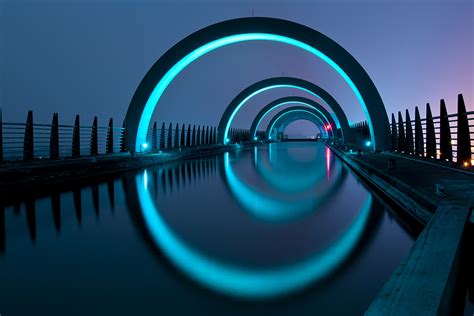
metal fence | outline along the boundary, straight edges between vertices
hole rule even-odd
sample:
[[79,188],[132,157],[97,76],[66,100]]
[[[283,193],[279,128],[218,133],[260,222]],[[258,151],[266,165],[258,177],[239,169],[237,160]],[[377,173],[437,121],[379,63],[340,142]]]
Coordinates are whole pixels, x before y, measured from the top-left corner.
[[[433,118],[430,104],[426,104],[426,118],[421,118],[418,107],[415,107],[415,120],[411,119],[409,111],[405,110],[405,120],[403,119],[402,112],[398,111],[397,120],[395,114],[392,114],[390,127],[391,131],[392,145],[392,150],[401,153],[456,163],[465,167],[474,166],[474,111],[467,112],[462,94],[458,95],[457,113],[451,114],[447,113],[446,105],[444,99],[440,100],[440,115]],[[351,127],[358,142],[362,143],[371,139],[367,122],[360,122]]]
[[[110,119],[107,126],[99,126],[96,116],[93,120],[92,125],[81,125],[80,117],[76,116],[74,125],[63,125],[59,124],[58,114],[54,112],[51,124],[42,124],[34,123],[32,110],[28,112],[26,123],[15,123],[3,122],[0,108],[0,161],[30,160],[39,159],[56,159],[73,157],[90,156],[127,152],[125,144],[127,135],[124,121],[121,127],[114,126],[114,121]],[[164,122],[158,129],[156,121],[148,131],[147,141],[143,146],[142,151],[157,151],[217,144],[218,140],[218,133],[216,127],[191,124],[172,125],[170,122],[167,127]],[[248,130],[230,129],[229,134],[229,142],[242,142],[250,138]]]

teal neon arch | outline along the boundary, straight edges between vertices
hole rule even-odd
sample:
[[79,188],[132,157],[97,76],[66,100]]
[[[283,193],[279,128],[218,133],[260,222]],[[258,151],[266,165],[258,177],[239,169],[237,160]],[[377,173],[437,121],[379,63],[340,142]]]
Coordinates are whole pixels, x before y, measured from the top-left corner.
[[[287,44],[304,50],[323,60],[339,73],[355,94],[366,115],[372,138],[372,145],[374,149],[384,149],[390,147],[390,132],[388,118],[383,102],[375,86],[367,73],[351,54],[334,41],[322,34],[306,26],[289,21],[279,19],[258,17],[252,17],[224,21],[204,28],[190,35],[179,42],[158,59],[143,78],[133,96],[126,114],[127,148],[131,151],[143,151],[142,145],[145,144],[149,126],[154,109],[168,86],[181,71],[198,58],[216,49],[235,43],[250,41],[271,41]],[[224,142],[226,128],[222,132],[219,136]]]
[[[309,108],[319,112],[326,122],[330,126],[330,130],[331,134],[335,132],[340,124],[336,124],[336,122],[331,115],[323,106],[316,102],[310,99],[304,97],[294,96],[285,97],[275,100],[271,102],[261,109],[255,117],[251,125],[250,131],[251,139],[255,141],[257,136],[257,132],[260,125],[263,119],[271,112],[278,107],[283,106],[289,104],[298,104],[306,106]],[[343,119],[345,118],[338,118],[338,122]],[[341,133],[342,139],[345,136]]]
[[[277,115],[273,117],[268,126],[266,131],[266,135],[268,139],[270,139],[272,130],[276,127],[278,130],[284,123],[287,123],[282,120],[287,120],[289,116],[296,114],[302,113],[306,114],[319,122],[319,124],[313,120],[307,118],[307,116],[304,118],[314,123],[319,129],[322,134],[328,134],[326,127],[325,129],[325,124],[318,115],[313,112],[300,108],[296,109],[291,108],[281,111]],[[293,117],[294,121],[302,118],[300,117]]]
[[[328,92],[317,85],[303,79],[291,77],[275,77],[273,78],[265,79],[257,82],[249,86],[243,90],[230,102],[220,120],[218,127],[218,135],[220,135],[220,141],[225,144],[227,143],[227,135],[233,119],[239,110],[253,97],[265,91],[280,88],[291,88],[303,91],[312,95],[320,99],[327,107],[333,111],[333,114],[326,114],[332,116],[337,126],[345,136],[344,140],[349,143],[351,139],[351,130],[346,116],[342,108],[339,104]],[[317,103],[311,103],[317,109]]]
[[145,226],[156,246],[173,265],[193,280],[208,288],[231,296],[248,299],[264,299],[287,295],[304,288],[322,279],[342,265],[349,257],[361,239],[365,230],[371,213],[372,197],[369,192],[357,215],[348,228],[327,248],[297,263],[269,268],[244,268],[214,259],[207,256],[189,245],[173,232],[159,212],[146,185],[147,181],[147,174],[145,172],[136,177],[134,190],[139,203]]

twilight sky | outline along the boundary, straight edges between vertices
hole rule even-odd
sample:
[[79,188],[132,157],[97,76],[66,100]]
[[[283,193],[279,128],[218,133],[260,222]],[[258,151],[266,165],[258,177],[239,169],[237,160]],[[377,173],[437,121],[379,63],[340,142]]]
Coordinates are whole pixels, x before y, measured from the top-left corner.
[[[382,96],[388,113],[408,108],[413,118],[414,105],[421,105],[423,115],[426,101],[431,103],[435,114],[439,112],[439,98],[445,98],[450,112],[455,111],[457,94],[463,92],[468,109],[473,110],[474,0],[421,1],[357,0],[313,1],[284,0],[276,1],[105,1],[46,1],[0,0],[0,105],[3,109],[4,121],[24,122],[28,108],[35,110],[35,122],[49,123],[53,112],[59,112],[61,123],[72,123],[74,114],[80,114],[84,125],[91,121],[94,115],[99,116],[99,124],[105,124],[109,116],[121,123],[136,87],[150,66],[170,47],[187,35],[208,25],[227,19],[254,15],[282,18],[304,24],[329,36],[351,53],[368,72]],[[296,48],[268,42],[249,42],[227,46],[202,57],[183,71],[170,86],[156,108],[155,117],[159,121],[216,125],[226,106],[235,95],[248,85],[265,78],[283,75],[299,77],[313,82],[323,87],[337,99],[353,122],[364,120],[363,113],[347,84],[327,65],[313,56]],[[262,106],[279,97],[294,95],[309,96],[290,89],[278,89],[256,97],[237,115],[234,127],[250,128],[250,121]]]

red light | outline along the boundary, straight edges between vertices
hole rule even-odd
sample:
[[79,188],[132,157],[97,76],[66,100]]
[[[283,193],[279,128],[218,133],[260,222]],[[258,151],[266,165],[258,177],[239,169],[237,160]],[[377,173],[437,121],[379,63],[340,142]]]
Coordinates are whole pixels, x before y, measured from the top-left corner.
[[327,124],[329,125],[326,125],[326,129],[329,130],[331,129],[331,125]]

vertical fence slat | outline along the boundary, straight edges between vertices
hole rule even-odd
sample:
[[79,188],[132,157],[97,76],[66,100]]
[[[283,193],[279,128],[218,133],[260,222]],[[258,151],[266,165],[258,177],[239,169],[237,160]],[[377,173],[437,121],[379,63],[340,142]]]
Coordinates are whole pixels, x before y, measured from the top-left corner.
[[397,131],[397,127],[395,117],[395,116],[392,112],[391,121],[391,134],[392,146],[392,150],[396,150],[398,148],[397,145],[398,136]]
[[91,128],[90,147],[90,155],[97,155],[98,153],[98,126],[97,117],[95,116],[93,120],[92,129]]
[[186,139],[186,147],[190,147],[191,145],[191,126],[192,125],[188,124],[188,127]]
[[426,105],[426,152],[427,156],[431,158],[435,158],[437,157],[436,148],[436,140],[433,117],[431,110],[430,105],[428,102]]
[[180,143],[179,138],[180,134],[179,133],[179,125],[177,122],[174,135],[174,148],[179,148]]
[[180,143],[180,148],[185,147],[185,124],[182,124],[181,132]]
[[49,158],[52,159],[59,159],[59,130],[58,113],[53,113],[53,117],[51,126],[50,137],[50,151]]
[[31,110],[29,111],[28,112],[27,119],[25,127],[24,135],[23,154],[23,159],[26,160],[30,160],[34,159],[34,145],[33,124],[33,111]]
[[165,147],[165,124],[163,121],[160,133],[160,149],[166,148]]
[[107,130],[106,141],[106,152],[107,154],[111,154],[114,152],[113,145],[114,147],[113,132],[113,118],[110,118],[109,121]]
[[445,102],[443,98],[440,101],[440,159],[450,161],[452,161],[452,151],[451,136],[449,120]]
[[402,115],[400,111],[398,113],[398,150],[404,152],[405,150],[405,135],[403,121]]
[[79,115],[76,115],[75,120],[73,131],[72,144],[72,157],[79,157],[80,155],[80,119]]
[[170,123],[168,128],[167,141],[167,148],[172,148],[172,123]]
[[153,125],[152,133],[151,146],[152,151],[156,151],[157,149],[157,122],[155,121]]
[[466,109],[464,101],[462,94],[458,94],[458,104],[457,111],[458,109],[457,122],[457,163],[460,165],[470,165],[471,159],[471,142],[469,126],[469,121],[466,113]]
[[423,131],[421,121],[421,119],[418,107],[416,105],[415,110],[415,154],[419,156],[423,156],[424,152],[424,148]]
[[405,146],[407,153],[413,153],[414,151],[413,128],[412,130],[411,120],[408,109],[406,111],[406,136]]

